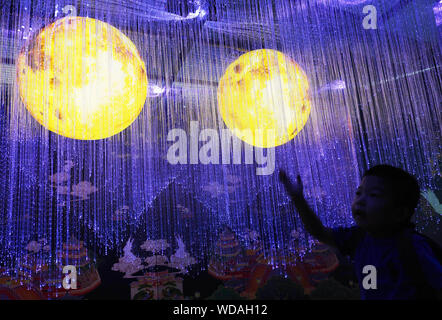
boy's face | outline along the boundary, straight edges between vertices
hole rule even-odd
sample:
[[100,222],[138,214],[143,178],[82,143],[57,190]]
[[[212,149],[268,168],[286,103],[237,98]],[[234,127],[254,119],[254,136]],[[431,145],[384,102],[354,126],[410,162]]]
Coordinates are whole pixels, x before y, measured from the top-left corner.
[[395,204],[393,192],[391,185],[382,178],[374,176],[365,176],[356,191],[356,195],[352,204],[352,214],[358,226],[370,233],[375,234],[383,234],[387,233],[395,228],[399,221],[398,208]]

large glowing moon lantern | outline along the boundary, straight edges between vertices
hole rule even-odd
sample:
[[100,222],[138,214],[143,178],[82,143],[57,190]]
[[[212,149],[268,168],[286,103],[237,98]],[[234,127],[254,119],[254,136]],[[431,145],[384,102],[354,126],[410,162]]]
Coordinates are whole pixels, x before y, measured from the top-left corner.
[[138,116],[143,108],[147,94],[147,78],[146,67],[132,41],[113,26],[98,20],[84,17],[66,17],[55,22],[43,29],[27,43],[21,51],[16,64],[20,96],[27,109],[38,122],[51,131],[66,137],[84,140],[91,140],[107,138],[120,132],[129,126]]
[[311,108],[311,104],[309,96],[309,83],[305,73],[298,64],[280,52],[268,49],[262,49],[246,53],[229,65],[219,82],[217,97],[219,110],[226,125],[237,137],[250,144],[259,147],[273,147],[284,144],[292,139],[301,131],[308,119]]

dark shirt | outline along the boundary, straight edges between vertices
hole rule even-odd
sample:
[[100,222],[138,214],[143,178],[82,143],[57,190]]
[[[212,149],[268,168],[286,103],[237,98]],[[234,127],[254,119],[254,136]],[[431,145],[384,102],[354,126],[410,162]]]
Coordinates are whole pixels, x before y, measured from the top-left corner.
[[[359,243],[355,243],[355,233],[360,233],[361,229],[357,227],[349,228],[336,228],[332,229],[333,236],[338,249],[343,255],[348,255],[353,259],[355,270],[359,283],[362,299],[374,299],[378,300],[393,299],[414,299],[416,296],[416,287],[413,285],[412,280],[405,271],[399,257],[399,252],[396,237],[384,238],[375,238],[366,233],[361,237]],[[437,259],[428,243],[423,237],[413,233],[412,240],[421,268],[429,285],[437,290],[442,290],[442,268],[441,264]],[[363,280],[369,273],[363,273],[363,268],[367,265],[375,266],[377,279],[377,289],[363,289]]]

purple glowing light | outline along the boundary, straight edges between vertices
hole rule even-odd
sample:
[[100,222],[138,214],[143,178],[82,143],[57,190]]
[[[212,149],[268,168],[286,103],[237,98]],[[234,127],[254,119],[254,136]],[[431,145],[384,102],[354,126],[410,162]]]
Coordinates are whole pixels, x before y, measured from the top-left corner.
[[346,5],[357,5],[362,4],[368,1],[366,0],[338,0],[339,2],[340,3]]
[[442,23],[442,1],[438,1],[440,2],[438,3],[433,7],[433,11],[435,16],[436,26],[440,26]]

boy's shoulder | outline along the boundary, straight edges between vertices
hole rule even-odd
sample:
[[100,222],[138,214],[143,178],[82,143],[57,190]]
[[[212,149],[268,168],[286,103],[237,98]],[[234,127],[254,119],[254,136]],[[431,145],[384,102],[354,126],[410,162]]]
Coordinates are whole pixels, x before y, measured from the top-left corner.
[[[339,251],[343,254],[353,257],[357,248],[360,245],[367,234],[364,230],[357,226],[350,227],[339,227],[331,229],[334,240]],[[420,256],[427,257],[432,256],[442,264],[442,247],[437,242],[413,229],[408,229],[404,232],[403,237],[411,239],[414,247]]]
[[418,289],[418,296],[423,297],[437,297],[442,291],[442,248],[432,239],[414,230],[406,230],[399,238],[398,243],[400,258],[405,271],[411,279],[413,279],[414,283],[419,284]]
[[356,250],[359,245],[365,236],[366,232],[358,226],[353,226],[351,227],[339,227],[331,229],[332,235],[337,248],[341,254],[346,255],[353,257]]
[[429,237],[416,231],[412,231],[412,241],[420,260],[425,259],[433,258],[439,262],[442,266],[442,247],[435,241]]

